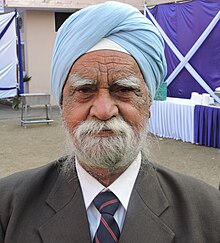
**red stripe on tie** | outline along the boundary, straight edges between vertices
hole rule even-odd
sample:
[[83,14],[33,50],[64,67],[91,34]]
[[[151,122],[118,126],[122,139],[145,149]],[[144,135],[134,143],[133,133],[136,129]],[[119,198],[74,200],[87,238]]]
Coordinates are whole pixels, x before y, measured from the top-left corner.
[[118,242],[118,240],[114,233],[107,223],[103,217],[101,217],[101,220],[103,224],[106,228],[112,237],[115,241],[116,242]]
[[104,203],[100,206],[99,211],[101,211],[101,209],[108,205],[118,202],[120,201],[118,199],[114,199],[109,201],[108,201]]
[[98,238],[96,233],[95,238],[96,243],[100,243],[100,242]]

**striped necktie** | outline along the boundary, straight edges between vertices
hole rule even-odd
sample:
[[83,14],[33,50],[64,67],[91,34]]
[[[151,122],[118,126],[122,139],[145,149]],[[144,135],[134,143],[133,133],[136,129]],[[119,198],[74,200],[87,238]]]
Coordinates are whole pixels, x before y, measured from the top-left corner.
[[113,243],[118,242],[120,234],[119,228],[113,216],[118,208],[120,203],[118,199],[112,192],[108,191],[101,193],[97,195],[93,202],[96,207],[100,213],[101,215],[100,223],[95,235],[93,242],[94,243]]

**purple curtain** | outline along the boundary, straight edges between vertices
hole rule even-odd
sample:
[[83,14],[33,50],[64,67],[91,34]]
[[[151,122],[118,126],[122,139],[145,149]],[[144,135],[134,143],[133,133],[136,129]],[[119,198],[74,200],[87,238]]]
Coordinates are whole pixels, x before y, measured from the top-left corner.
[[[208,0],[192,0],[194,1],[182,3],[162,4],[156,6],[150,10],[154,17],[173,43],[182,54],[184,56],[186,55],[193,45],[201,35],[220,9],[220,0],[206,1]],[[220,20],[197,51],[192,57],[189,62],[192,66],[211,88],[214,91],[216,87],[220,87]],[[184,67],[168,87],[168,96],[173,97],[186,98],[190,98],[192,92],[197,92],[202,93],[206,92]],[[168,65],[168,71],[167,78],[179,63],[180,62],[166,43],[165,53]]]

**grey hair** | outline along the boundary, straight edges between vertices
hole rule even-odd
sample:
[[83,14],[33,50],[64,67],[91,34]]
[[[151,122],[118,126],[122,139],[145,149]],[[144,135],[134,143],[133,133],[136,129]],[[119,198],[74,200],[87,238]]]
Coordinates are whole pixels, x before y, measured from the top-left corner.
[[96,84],[97,82],[97,81],[81,77],[78,73],[73,73],[75,74],[72,74],[70,78],[72,86],[75,87],[77,87],[90,84]]

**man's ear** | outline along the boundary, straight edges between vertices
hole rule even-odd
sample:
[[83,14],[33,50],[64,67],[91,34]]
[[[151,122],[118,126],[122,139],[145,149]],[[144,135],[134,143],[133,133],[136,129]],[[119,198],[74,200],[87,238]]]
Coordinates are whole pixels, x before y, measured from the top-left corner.
[[150,99],[147,109],[148,107],[148,120],[151,116],[151,112],[150,109],[152,105],[152,99],[149,95],[149,99]]

